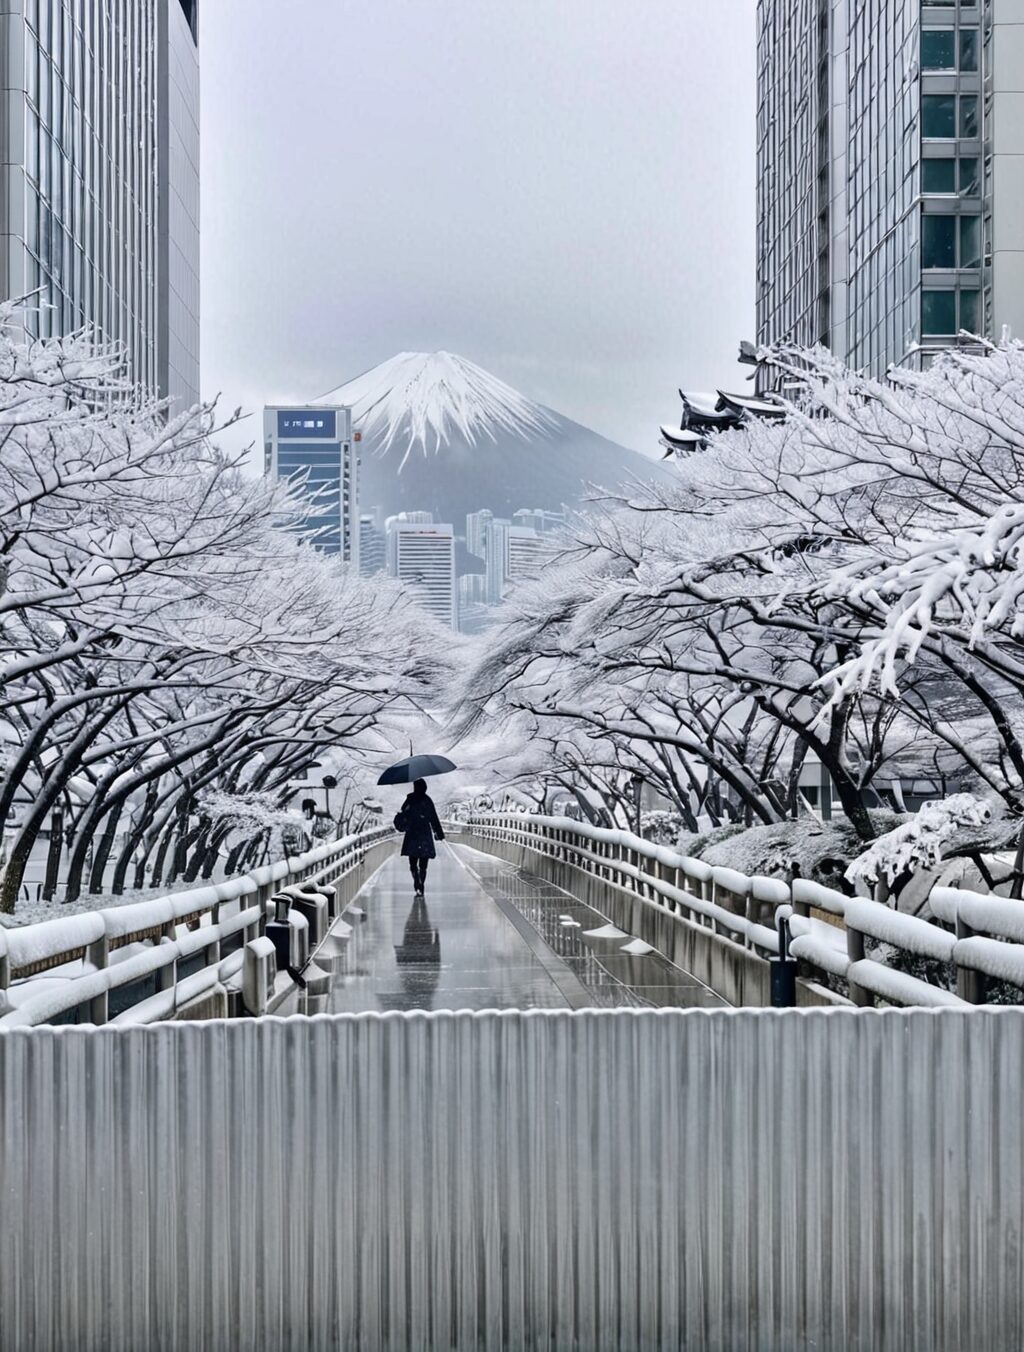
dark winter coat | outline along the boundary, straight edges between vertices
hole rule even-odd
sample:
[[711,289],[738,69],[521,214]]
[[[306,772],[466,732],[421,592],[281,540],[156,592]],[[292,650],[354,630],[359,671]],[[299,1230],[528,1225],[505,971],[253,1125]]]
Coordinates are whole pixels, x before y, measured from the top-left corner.
[[444,834],[432,800],[426,795],[409,794],[406,799],[401,810],[409,824],[405,832],[401,854],[406,857],[427,858],[435,858],[434,839],[443,840]]

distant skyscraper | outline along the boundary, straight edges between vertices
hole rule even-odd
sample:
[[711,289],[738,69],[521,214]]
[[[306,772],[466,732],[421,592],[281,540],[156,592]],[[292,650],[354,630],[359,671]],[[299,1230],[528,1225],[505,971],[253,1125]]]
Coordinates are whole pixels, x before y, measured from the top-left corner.
[[492,605],[499,604],[502,598],[509,568],[509,533],[511,526],[508,520],[496,518],[487,523],[484,536],[485,552],[485,591],[487,603]]
[[0,48],[4,70],[5,113],[0,122],[5,189],[0,194],[0,289],[6,298],[38,294],[39,316],[29,316],[29,328],[41,337],[93,324],[105,339],[122,343],[130,356],[134,377],[147,392],[171,397],[180,407],[199,398],[199,62],[197,42],[197,0],[140,0],[100,3],[95,0],[20,0],[0,5]]
[[439,621],[454,630],[458,627],[454,534],[452,525],[409,519],[430,513],[408,513],[389,518],[386,524],[388,573],[402,582],[415,593],[420,604]]
[[759,342],[823,343],[850,364],[880,376],[890,364],[913,360],[952,343],[961,328],[997,339],[1007,323],[1019,334],[1024,326],[1024,258],[1020,222],[1024,190],[1024,107],[1020,36],[1024,12],[1018,0],[860,0],[758,0],[758,135],[757,326]]
[[538,576],[550,548],[536,529],[512,525],[508,530],[507,580],[512,582],[533,578]]
[[481,559],[485,558],[486,538],[486,528],[488,523],[493,520],[493,514],[488,508],[466,515],[466,549],[469,554]]
[[464,574],[458,578],[458,591],[460,615],[466,607],[484,604],[486,600],[486,575],[481,573]]
[[384,571],[386,565],[385,534],[376,526],[373,514],[362,514],[359,520],[359,536],[360,540],[359,569],[362,576],[371,576]]
[[564,512],[558,513],[537,508],[528,510],[524,508],[513,513],[512,521],[515,526],[530,528],[541,534],[560,529],[565,525],[566,517]]
[[265,472],[279,479],[293,480],[305,484],[301,490],[310,500],[309,512],[302,524],[303,531],[317,531],[315,543],[325,553],[340,555],[346,561],[359,566],[360,526],[358,500],[358,459],[353,450],[351,430],[351,412],[348,408],[322,406],[307,408],[269,406],[264,411]]

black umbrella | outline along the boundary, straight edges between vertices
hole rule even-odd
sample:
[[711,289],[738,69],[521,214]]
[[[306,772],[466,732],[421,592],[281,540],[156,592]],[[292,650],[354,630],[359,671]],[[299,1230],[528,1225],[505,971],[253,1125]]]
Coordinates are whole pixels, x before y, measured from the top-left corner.
[[453,762],[442,756],[441,755],[413,755],[387,768],[377,781],[381,785],[387,785],[409,783],[418,779],[447,773],[457,769]]

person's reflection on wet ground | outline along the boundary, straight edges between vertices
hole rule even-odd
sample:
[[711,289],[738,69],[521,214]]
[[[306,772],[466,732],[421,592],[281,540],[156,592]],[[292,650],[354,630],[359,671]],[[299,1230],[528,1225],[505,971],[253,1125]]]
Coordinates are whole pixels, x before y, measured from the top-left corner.
[[415,900],[405,923],[402,944],[393,946],[403,990],[408,998],[408,1008],[429,1008],[440,979],[441,950],[439,933],[431,923],[426,902],[421,894]]

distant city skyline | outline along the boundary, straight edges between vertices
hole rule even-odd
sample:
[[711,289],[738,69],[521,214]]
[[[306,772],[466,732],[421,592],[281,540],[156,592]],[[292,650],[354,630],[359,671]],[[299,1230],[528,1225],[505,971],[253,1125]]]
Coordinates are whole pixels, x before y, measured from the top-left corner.
[[[617,442],[657,459],[658,426],[677,412],[676,389],[736,384],[736,344],[754,333],[755,0],[726,0],[726,8],[663,0],[630,7],[613,0],[524,0],[513,7],[488,0],[376,0],[306,0],[300,23],[290,8],[264,0],[222,0],[198,8],[204,53],[203,154],[204,393],[223,392],[225,409],[309,401],[400,351],[458,351],[537,401]],[[259,440],[251,419],[226,438],[226,446]]]

